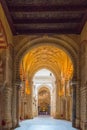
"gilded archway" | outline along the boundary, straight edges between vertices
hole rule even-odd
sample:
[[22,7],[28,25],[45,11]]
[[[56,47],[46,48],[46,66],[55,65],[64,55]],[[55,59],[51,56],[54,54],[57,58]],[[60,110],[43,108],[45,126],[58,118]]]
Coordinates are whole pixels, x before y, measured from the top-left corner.
[[[78,59],[79,61],[77,53],[78,49],[78,48],[77,44],[72,44],[76,42],[72,41],[69,37],[69,42],[67,37],[67,41],[64,41],[64,39],[62,40],[61,38],[47,37],[43,37],[39,38],[35,38],[35,39],[30,41],[29,43],[27,40],[27,43],[25,41],[23,42],[27,44],[21,45],[19,44],[20,46],[20,48],[21,49],[17,48],[17,52],[18,52],[15,58],[16,60],[15,65],[16,69],[15,67],[16,73],[16,77],[15,77],[18,82],[20,81],[20,77],[18,68],[19,68],[20,61],[21,59],[26,53],[27,52],[30,50],[32,50],[35,46],[35,48],[39,46],[43,46],[43,44],[46,45],[50,45],[55,46],[62,49],[66,52],[68,53],[71,58],[74,66],[76,67],[74,67],[76,70],[74,71],[75,75],[75,78],[77,74],[76,74],[77,72],[77,68],[76,66],[78,66]],[[70,43],[71,41],[71,45]],[[21,44],[23,44],[22,42]]]

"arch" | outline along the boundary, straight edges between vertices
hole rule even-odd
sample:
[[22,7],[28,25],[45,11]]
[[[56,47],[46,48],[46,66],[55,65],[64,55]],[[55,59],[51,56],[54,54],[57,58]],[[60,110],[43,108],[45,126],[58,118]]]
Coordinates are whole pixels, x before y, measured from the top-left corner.
[[44,86],[46,85],[40,85],[39,90],[38,88],[38,92],[42,90],[43,90],[43,88],[48,91],[48,89],[50,93],[50,88],[49,90],[48,85]]
[[[17,52],[24,47],[25,48],[31,46],[33,46],[35,42],[36,44],[39,43],[47,43],[45,44],[51,43],[55,43],[56,45],[56,43],[60,45],[58,46],[63,46],[64,42],[66,47],[72,46],[71,47],[75,50],[76,54],[77,52],[79,48],[78,49],[78,44],[68,36],[64,35],[56,36],[52,35],[54,36],[41,36],[32,38],[28,36],[29,37],[24,38],[18,45],[17,47],[16,45],[16,48]],[[28,45],[25,44],[29,43],[28,44]]]
[[[17,84],[21,83],[20,82],[19,67],[21,60],[25,54],[34,48],[40,46],[47,45],[56,46],[57,48],[61,48],[63,50],[69,55],[71,59],[75,70],[74,69],[73,77],[76,81],[79,77],[79,72],[78,74],[79,70],[78,72],[79,66],[79,55],[78,53],[79,47],[73,40],[69,40],[69,41],[68,43],[68,38],[67,36],[66,40],[62,39],[62,35],[61,37],[55,37],[51,36],[53,37],[49,36],[50,37],[43,36],[45,37],[34,37],[36,38],[29,40],[31,39],[25,39],[26,41],[21,42],[19,46],[18,44],[18,49],[16,45],[16,49],[16,53],[15,51],[16,54],[14,58],[15,59],[14,66],[14,87],[16,82],[16,84]],[[76,94],[78,94],[74,92],[73,100],[76,102],[73,104],[73,110],[74,110],[72,114],[73,116],[73,118],[72,123],[74,124],[76,120],[76,110],[77,105],[76,101],[79,102],[76,99]],[[55,110],[54,113],[51,114],[55,117]],[[16,93],[14,95],[16,98]],[[32,115],[31,116],[32,118]]]
[[40,66],[40,67],[35,69],[35,71],[33,71],[31,79],[34,77],[35,73],[44,68],[52,72],[56,79],[57,75],[57,74],[51,65],[50,67],[49,65],[49,67],[45,65],[44,66]]
[[[39,89],[38,94],[38,108],[39,106],[38,110],[38,114],[42,114],[40,113],[45,114],[49,113],[50,115],[50,111],[49,107],[50,109],[51,98],[51,94],[50,90],[46,87],[43,86]],[[43,106],[45,109],[44,110],[46,111],[43,111]],[[42,95],[43,93],[44,97]],[[44,96],[44,94],[45,94],[45,95]]]
[[[45,84],[39,85],[39,87],[38,87],[38,93],[40,89],[44,87],[44,88],[47,88],[49,90],[50,93],[50,88],[49,88],[49,85],[46,84],[46,85]],[[45,87],[44,86],[45,86]]]
[[[55,47],[59,48],[63,50],[71,57],[72,61],[76,60],[74,59],[73,58],[74,55],[76,58],[77,54],[77,50],[79,49],[75,49],[77,48],[71,46],[70,44],[69,46],[69,43],[61,39],[59,39],[51,37],[43,37],[41,38],[40,36],[40,38],[25,42],[27,43],[25,44],[19,49],[17,49],[16,57],[15,58],[19,57],[19,60],[21,56],[22,57],[29,51],[36,47],[46,45],[57,46]],[[74,40],[73,43],[75,43]]]
[[58,37],[58,38],[51,37],[47,37],[43,36],[45,37],[34,38],[36,39],[29,41],[31,42],[27,41],[26,45],[25,43],[23,47],[22,44],[19,50],[19,47],[16,51],[18,52],[15,58],[15,68],[16,66],[15,71],[16,69],[15,76],[15,80],[19,82],[20,81],[19,70],[18,70],[21,59],[27,52],[36,47],[46,45],[57,46],[55,47],[60,48],[66,52],[70,57],[72,61],[73,65],[75,69],[74,74],[72,75],[77,75],[78,58],[78,56],[77,52],[79,48],[76,43],[73,41],[73,45],[75,43],[75,45],[74,47],[71,43],[70,45],[69,42],[67,42],[62,39]]

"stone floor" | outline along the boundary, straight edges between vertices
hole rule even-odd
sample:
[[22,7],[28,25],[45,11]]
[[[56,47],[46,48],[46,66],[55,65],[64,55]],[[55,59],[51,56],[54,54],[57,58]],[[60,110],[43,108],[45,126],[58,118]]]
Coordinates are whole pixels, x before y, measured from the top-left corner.
[[20,122],[20,127],[19,127],[14,130],[78,130],[74,128],[72,128],[71,122],[63,120],[60,120],[54,119],[50,117],[40,116],[41,117],[37,117],[33,119],[29,120],[27,120]]

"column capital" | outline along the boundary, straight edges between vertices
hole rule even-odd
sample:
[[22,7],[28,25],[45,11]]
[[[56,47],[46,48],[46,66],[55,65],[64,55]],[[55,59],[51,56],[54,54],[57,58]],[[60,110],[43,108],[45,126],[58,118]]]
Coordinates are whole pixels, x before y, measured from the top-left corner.
[[21,85],[20,84],[22,83],[19,82],[17,83],[15,83],[15,87],[18,91],[19,90],[21,89]]
[[12,88],[10,87],[10,83],[6,81],[2,84],[2,88],[1,86],[0,91],[2,91],[7,89],[11,91],[12,91]]
[[21,88],[20,84],[15,87],[19,90],[21,89]]
[[14,48],[14,45],[12,43],[8,43],[8,46],[6,47],[10,48]]
[[74,81],[73,79],[70,83],[70,85],[74,86],[72,85],[77,85],[79,81],[74,79]]

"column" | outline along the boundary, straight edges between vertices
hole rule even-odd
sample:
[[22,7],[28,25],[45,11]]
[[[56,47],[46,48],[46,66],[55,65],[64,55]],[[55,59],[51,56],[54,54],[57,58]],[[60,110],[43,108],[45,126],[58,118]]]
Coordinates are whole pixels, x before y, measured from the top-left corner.
[[75,86],[76,86],[76,128],[78,128],[79,130],[80,124],[80,113],[81,115],[80,110],[80,105],[81,101],[80,94],[80,88],[79,79],[78,82]]
[[3,92],[3,119],[2,119],[4,123],[5,121],[4,127],[3,125],[3,130],[6,129],[6,130],[10,130],[11,126],[12,128],[12,123],[11,110],[11,102],[12,92],[11,87],[10,89],[6,83],[5,88]]
[[68,97],[66,97],[66,117],[65,115],[67,121],[68,119],[69,121],[69,112],[68,101]]
[[12,94],[13,92],[12,97],[12,126],[14,129],[17,125],[17,119],[16,114],[17,108],[16,110],[17,100],[17,92],[16,83],[13,87],[13,91]]
[[80,93],[79,88],[80,90],[79,86],[80,88],[79,83],[80,82],[74,79],[74,81],[72,83],[72,126],[77,128],[81,127],[79,126],[80,124],[79,125],[80,121],[79,123],[80,120],[80,95],[79,97]]
[[75,127],[76,127],[76,85],[73,85],[73,90],[72,97],[73,101],[72,102],[72,126]]
[[56,86],[56,118],[61,118],[61,100],[60,89],[61,85],[60,80],[58,80]]
[[24,101],[25,100],[21,99],[21,118],[24,119]]
[[13,75],[12,76],[13,72],[13,47],[10,43],[6,49],[6,62],[4,66],[5,68],[4,73],[5,71],[4,75],[5,85],[3,92],[3,100],[5,108],[4,106],[3,110],[4,118],[3,120],[5,120],[6,124],[5,126],[6,130],[10,129],[12,126],[12,91],[13,93],[12,89],[13,89],[12,85]]
[[30,103],[29,101],[30,107],[30,118],[33,118],[33,84],[31,78],[30,81],[30,95],[29,99],[30,97]]
[[19,126],[20,116],[20,85],[17,85],[17,101],[16,108],[17,112],[16,110],[17,123],[17,126]]
[[29,105],[28,103],[29,109],[29,117],[30,119],[33,118],[32,111],[32,94],[30,94],[29,97]]

